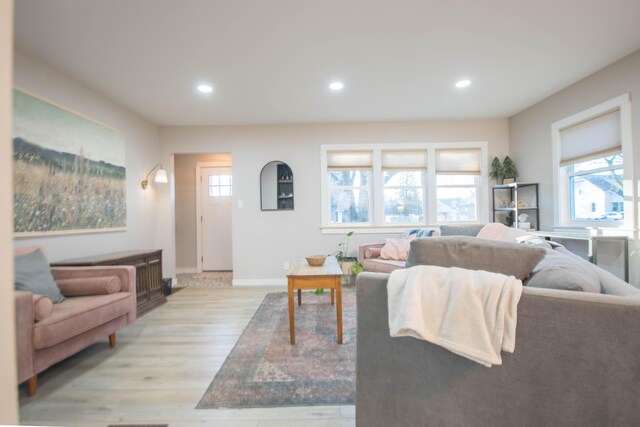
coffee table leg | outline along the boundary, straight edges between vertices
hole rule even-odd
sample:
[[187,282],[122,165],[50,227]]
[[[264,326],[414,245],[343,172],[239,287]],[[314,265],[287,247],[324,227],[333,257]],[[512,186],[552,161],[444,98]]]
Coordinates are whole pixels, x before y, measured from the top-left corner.
[[294,310],[294,283],[292,278],[288,278],[288,301],[289,315],[290,337],[290,341],[292,345],[295,344],[295,333]]
[[341,277],[338,277],[335,284],[336,290],[336,302],[337,322],[338,344],[342,344],[343,340],[342,329],[342,302]]
[[298,289],[298,304],[300,307],[301,303],[301,289]]

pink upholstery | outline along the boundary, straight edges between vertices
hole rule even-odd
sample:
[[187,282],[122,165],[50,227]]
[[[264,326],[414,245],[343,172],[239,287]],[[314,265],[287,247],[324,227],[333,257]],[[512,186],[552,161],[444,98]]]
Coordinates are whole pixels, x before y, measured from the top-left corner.
[[53,302],[49,297],[41,295],[33,294],[32,295],[33,310],[34,320],[37,322],[43,320],[47,318],[51,315],[53,308]]
[[120,278],[116,276],[106,276],[102,277],[82,278],[57,279],[56,282],[59,287],[61,292],[65,297],[112,294],[121,291],[122,288]]
[[[17,339],[18,377],[20,383],[33,378],[41,371],[94,343],[99,339],[107,337],[123,327],[134,322],[136,318],[136,271],[134,266],[106,266],[104,267],[55,267],[51,269],[55,280],[67,281],[71,293],[90,294],[100,291],[101,295],[68,296],[62,303],[54,305],[50,316],[36,322],[34,318],[34,298],[30,292],[15,291]],[[121,291],[108,294],[104,292],[115,291],[119,285]],[[34,393],[36,381],[32,381]]]
[[362,266],[364,271],[390,273],[390,272],[400,268],[404,268],[406,261],[386,260],[379,258],[381,250],[384,244],[368,244],[359,246],[359,254],[358,261]]
[[23,382],[35,375],[33,356],[34,352],[33,347],[33,330],[34,322],[32,293],[24,291],[15,291],[16,325],[16,341],[18,369],[18,381]]
[[81,334],[116,318],[127,314],[131,294],[127,292],[120,292],[116,294],[92,296],[84,296],[69,298],[54,306],[51,316],[39,322],[34,326],[33,337],[34,348],[39,349],[53,346],[70,338]]

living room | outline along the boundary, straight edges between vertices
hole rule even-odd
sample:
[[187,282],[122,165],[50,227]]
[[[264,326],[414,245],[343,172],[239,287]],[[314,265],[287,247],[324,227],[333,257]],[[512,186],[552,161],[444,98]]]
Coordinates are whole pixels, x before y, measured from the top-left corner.
[[[521,179],[540,184],[540,229],[550,230],[557,224],[551,124],[627,93],[632,102],[640,91],[640,34],[633,18],[640,15],[636,2],[620,2],[618,11],[600,11],[597,6],[575,2],[559,11],[555,3],[547,3],[558,15],[529,10],[532,6],[493,3],[484,11],[472,2],[466,2],[467,11],[445,9],[453,26],[478,14],[485,20],[480,27],[493,28],[475,44],[462,50],[474,61],[491,58],[474,67],[438,48],[428,52],[450,66],[436,74],[425,58],[417,75],[406,70],[418,67],[401,47],[409,42],[411,52],[434,42],[425,28],[436,25],[434,17],[422,24],[430,8],[411,4],[412,13],[390,5],[334,5],[346,9],[342,17],[333,17],[327,4],[292,10],[291,4],[243,6],[206,6],[207,13],[179,10],[185,6],[163,2],[161,6],[111,6],[97,1],[82,7],[72,2],[1,1],[2,9],[2,125],[3,133],[0,199],[7,207],[13,204],[11,94],[15,87],[114,128],[125,136],[126,178],[126,231],[12,239],[13,217],[8,211],[1,214],[2,254],[11,254],[15,246],[41,246],[51,261],[130,249],[163,248],[163,276],[175,278],[177,273],[197,269],[195,256],[185,262],[178,253],[175,193],[171,185],[153,183],[143,190],[139,182],[159,163],[172,175],[177,154],[231,154],[233,175],[232,244],[234,289],[287,284],[283,264],[309,254],[334,252],[352,226],[326,227],[323,221],[321,153],[329,147],[484,142],[486,159],[509,156],[516,161]],[[291,165],[295,179],[295,210],[266,212],[260,209],[260,170],[274,159]],[[188,36],[171,46],[162,35],[170,27],[198,27],[189,20],[221,29],[206,36],[223,40],[209,48],[208,41],[193,52],[208,52],[233,65],[223,71],[208,69],[217,61],[175,60],[169,53],[160,61],[158,51],[183,52]],[[16,372],[4,370],[1,418],[0,423],[18,423]],[[2,339],[12,349],[14,338],[13,290],[3,286]],[[360,244],[382,241],[402,231],[383,229],[356,231],[350,243],[352,254]],[[490,222],[490,183],[485,162],[478,223]],[[445,35],[456,48],[474,40],[469,33],[454,36],[440,26],[434,43],[445,43]],[[630,284],[640,286],[636,242],[630,241]],[[11,258],[0,259],[3,282],[13,283]],[[214,86],[212,94],[204,96],[193,89],[203,78]],[[173,73],[182,75],[187,63],[193,67],[192,80],[175,82]],[[362,37],[347,27],[363,11]],[[312,36],[299,45],[290,41],[308,25]],[[343,92],[334,92],[324,86],[335,79],[345,79]],[[421,74],[437,82],[436,88],[421,81],[399,87]],[[633,176],[640,176],[640,152],[632,155]],[[640,122],[640,111],[631,108],[631,129],[636,130]],[[15,355],[0,355],[3,366],[15,366]],[[338,417],[345,426],[353,422],[353,413],[346,411]],[[453,87],[461,77],[473,81],[466,90]],[[315,43],[325,47],[309,54],[301,48]],[[348,46],[334,55],[326,47],[343,43]],[[501,12],[517,24],[499,26]],[[221,82],[238,76],[238,86],[232,89]],[[262,43],[256,41],[276,28],[283,29]],[[249,73],[260,68],[250,60],[267,62],[259,73]],[[638,132],[631,132],[632,147],[638,147]],[[637,213],[625,217],[637,229]],[[293,91],[285,86],[308,78]],[[196,15],[215,15],[215,25],[203,18]],[[381,74],[365,80],[372,69],[380,69]],[[261,298],[249,289],[251,305]],[[163,16],[174,16],[180,25],[168,23]],[[301,56],[288,71],[287,59]],[[392,22],[396,26],[387,32],[377,31]],[[122,27],[122,39],[110,28]],[[149,33],[133,31],[147,24]],[[255,27],[250,35],[240,36],[248,27]],[[563,29],[569,18],[575,27]],[[592,31],[603,24],[608,31]],[[553,36],[563,41],[554,47]],[[350,67],[351,75],[338,66]],[[322,413],[314,422],[323,422]],[[136,93],[137,101],[126,93]]]

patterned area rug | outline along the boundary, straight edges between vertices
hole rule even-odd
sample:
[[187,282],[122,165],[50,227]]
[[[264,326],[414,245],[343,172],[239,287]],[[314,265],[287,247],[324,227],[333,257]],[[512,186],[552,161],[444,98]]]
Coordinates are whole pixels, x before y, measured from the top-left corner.
[[232,287],[233,272],[229,271],[217,271],[215,272],[205,272],[197,274],[193,273],[177,274],[177,282],[176,287],[181,288],[191,286],[227,287]]
[[343,294],[343,345],[337,344],[336,318],[335,306],[330,306],[330,291],[318,296],[308,292],[303,293],[302,306],[295,305],[296,345],[290,345],[287,298],[287,292],[268,293],[197,406],[198,409],[217,408],[235,408],[308,405],[338,405],[355,404],[356,308],[355,290],[345,290]]

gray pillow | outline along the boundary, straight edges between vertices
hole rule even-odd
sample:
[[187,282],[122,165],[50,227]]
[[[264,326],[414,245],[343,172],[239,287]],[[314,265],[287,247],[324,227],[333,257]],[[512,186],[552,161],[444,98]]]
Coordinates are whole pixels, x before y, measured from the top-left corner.
[[535,266],[530,277],[525,284],[526,286],[544,288],[580,291],[600,293],[601,287],[599,278],[581,264],[578,260],[559,251],[549,248],[544,249],[546,253],[544,258]]
[[61,293],[51,273],[49,264],[40,249],[32,252],[14,257],[15,281],[15,289],[49,297],[55,303],[59,303],[63,301],[64,297]]
[[453,226],[442,225],[440,228],[440,236],[466,236],[475,237],[479,232],[482,229],[483,225],[463,226]]
[[526,282],[526,286],[532,287],[578,291],[600,293],[601,289],[600,283],[597,278],[588,274],[583,270],[574,267],[564,266],[555,266],[546,268],[532,275]]
[[481,270],[514,276],[523,281],[531,272],[534,267],[545,255],[544,249],[516,243],[473,238],[474,237],[450,237],[436,237],[428,239],[417,239],[412,241],[406,264],[407,268],[416,265],[434,265],[444,267],[456,267],[474,270]]

